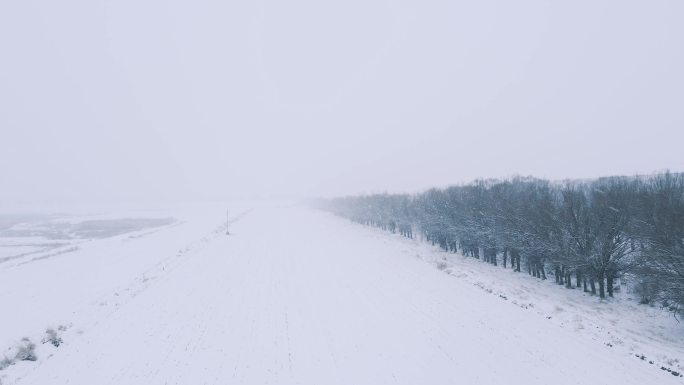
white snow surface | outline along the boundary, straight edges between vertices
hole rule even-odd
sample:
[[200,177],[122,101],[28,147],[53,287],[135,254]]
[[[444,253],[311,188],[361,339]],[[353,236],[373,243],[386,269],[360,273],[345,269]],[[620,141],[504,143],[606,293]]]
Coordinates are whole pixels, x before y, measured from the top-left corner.
[[[607,303],[558,287],[531,278],[456,255],[443,253],[427,244],[359,226],[329,214],[291,204],[238,204],[193,206],[171,213],[177,222],[156,231],[122,235],[79,243],[77,250],[25,263],[0,263],[0,354],[11,357],[24,336],[36,343],[37,361],[19,361],[0,371],[1,384],[99,384],[146,384],[536,384],[683,384],[682,380],[659,367],[678,368],[684,328],[664,312],[618,300]],[[59,329],[63,342],[58,348],[41,341],[47,328]],[[226,207],[231,216],[230,235],[225,235]]]

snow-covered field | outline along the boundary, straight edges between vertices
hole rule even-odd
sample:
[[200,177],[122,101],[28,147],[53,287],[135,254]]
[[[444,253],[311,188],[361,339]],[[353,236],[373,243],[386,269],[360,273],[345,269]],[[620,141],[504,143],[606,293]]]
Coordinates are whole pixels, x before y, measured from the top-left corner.
[[[682,384],[684,379],[660,369],[660,365],[679,371],[684,328],[660,310],[635,305],[625,297],[606,304],[559,287],[552,291],[535,289],[543,282],[455,255],[443,253],[426,244],[359,226],[328,214],[294,205],[239,202],[228,205],[189,205],[174,209],[90,216],[88,220],[146,218],[174,218],[168,222],[116,234],[66,237],[74,226],[54,240],[38,236],[23,246],[18,238],[10,239],[29,253],[50,242],[64,245],[22,256],[3,251],[0,257],[15,256],[0,263],[0,358],[12,358],[29,340],[35,344],[36,361],[17,361],[0,371],[1,384],[337,384]],[[225,235],[226,208],[231,218],[230,235]],[[72,217],[70,223],[82,223],[86,219]]]

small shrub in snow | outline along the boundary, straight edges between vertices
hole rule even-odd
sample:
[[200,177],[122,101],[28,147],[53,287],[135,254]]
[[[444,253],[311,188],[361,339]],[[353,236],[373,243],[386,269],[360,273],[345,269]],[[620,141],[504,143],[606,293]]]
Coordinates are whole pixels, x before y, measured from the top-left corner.
[[18,361],[36,361],[37,357],[35,353],[35,344],[27,338],[23,338],[20,345],[18,346],[15,358]]
[[5,357],[1,360],[0,361],[0,370],[2,370],[8,367],[14,363],[12,360],[6,357]]
[[445,270],[447,268],[447,264],[445,262],[441,262],[441,261],[436,264],[438,265],[436,265],[439,270]]
[[54,329],[50,328],[46,330],[46,335],[41,342],[46,343],[50,342],[53,346],[58,347],[62,344],[63,340],[62,339],[57,333]]

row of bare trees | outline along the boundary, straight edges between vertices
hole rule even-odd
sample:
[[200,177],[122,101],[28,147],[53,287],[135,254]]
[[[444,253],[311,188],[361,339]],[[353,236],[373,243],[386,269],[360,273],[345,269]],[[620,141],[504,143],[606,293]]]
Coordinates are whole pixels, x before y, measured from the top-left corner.
[[417,195],[384,194],[339,198],[325,202],[329,210],[360,223],[377,227],[412,238],[415,234],[449,252],[458,252],[517,272],[524,271],[541,279],[554,278],[557,284],[581,289],[604,298],[613,296],[618,278],[628,278],[644,303],[658,301],[677,314],[684,310],[684,174],[664,173],[645,177],[608,177],[590,181],[557,183],[531,178],[517,178],[503,181],[489,180],[443,189],[433,189]]

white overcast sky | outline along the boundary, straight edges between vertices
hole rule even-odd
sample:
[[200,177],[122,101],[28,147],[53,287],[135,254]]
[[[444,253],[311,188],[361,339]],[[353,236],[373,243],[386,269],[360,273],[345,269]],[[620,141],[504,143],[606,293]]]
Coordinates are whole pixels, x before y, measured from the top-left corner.
[[187,199],[262,196],[311,196],[390,191],[413,191],[486,177],[502,177],[520,174],[556,179],[650,172],[667,168],[684,172],[684,2],[680,0],[466,1],[404,0],[285,1],[155,0],[0,0],[0,199],[4,202],[157,199]]

